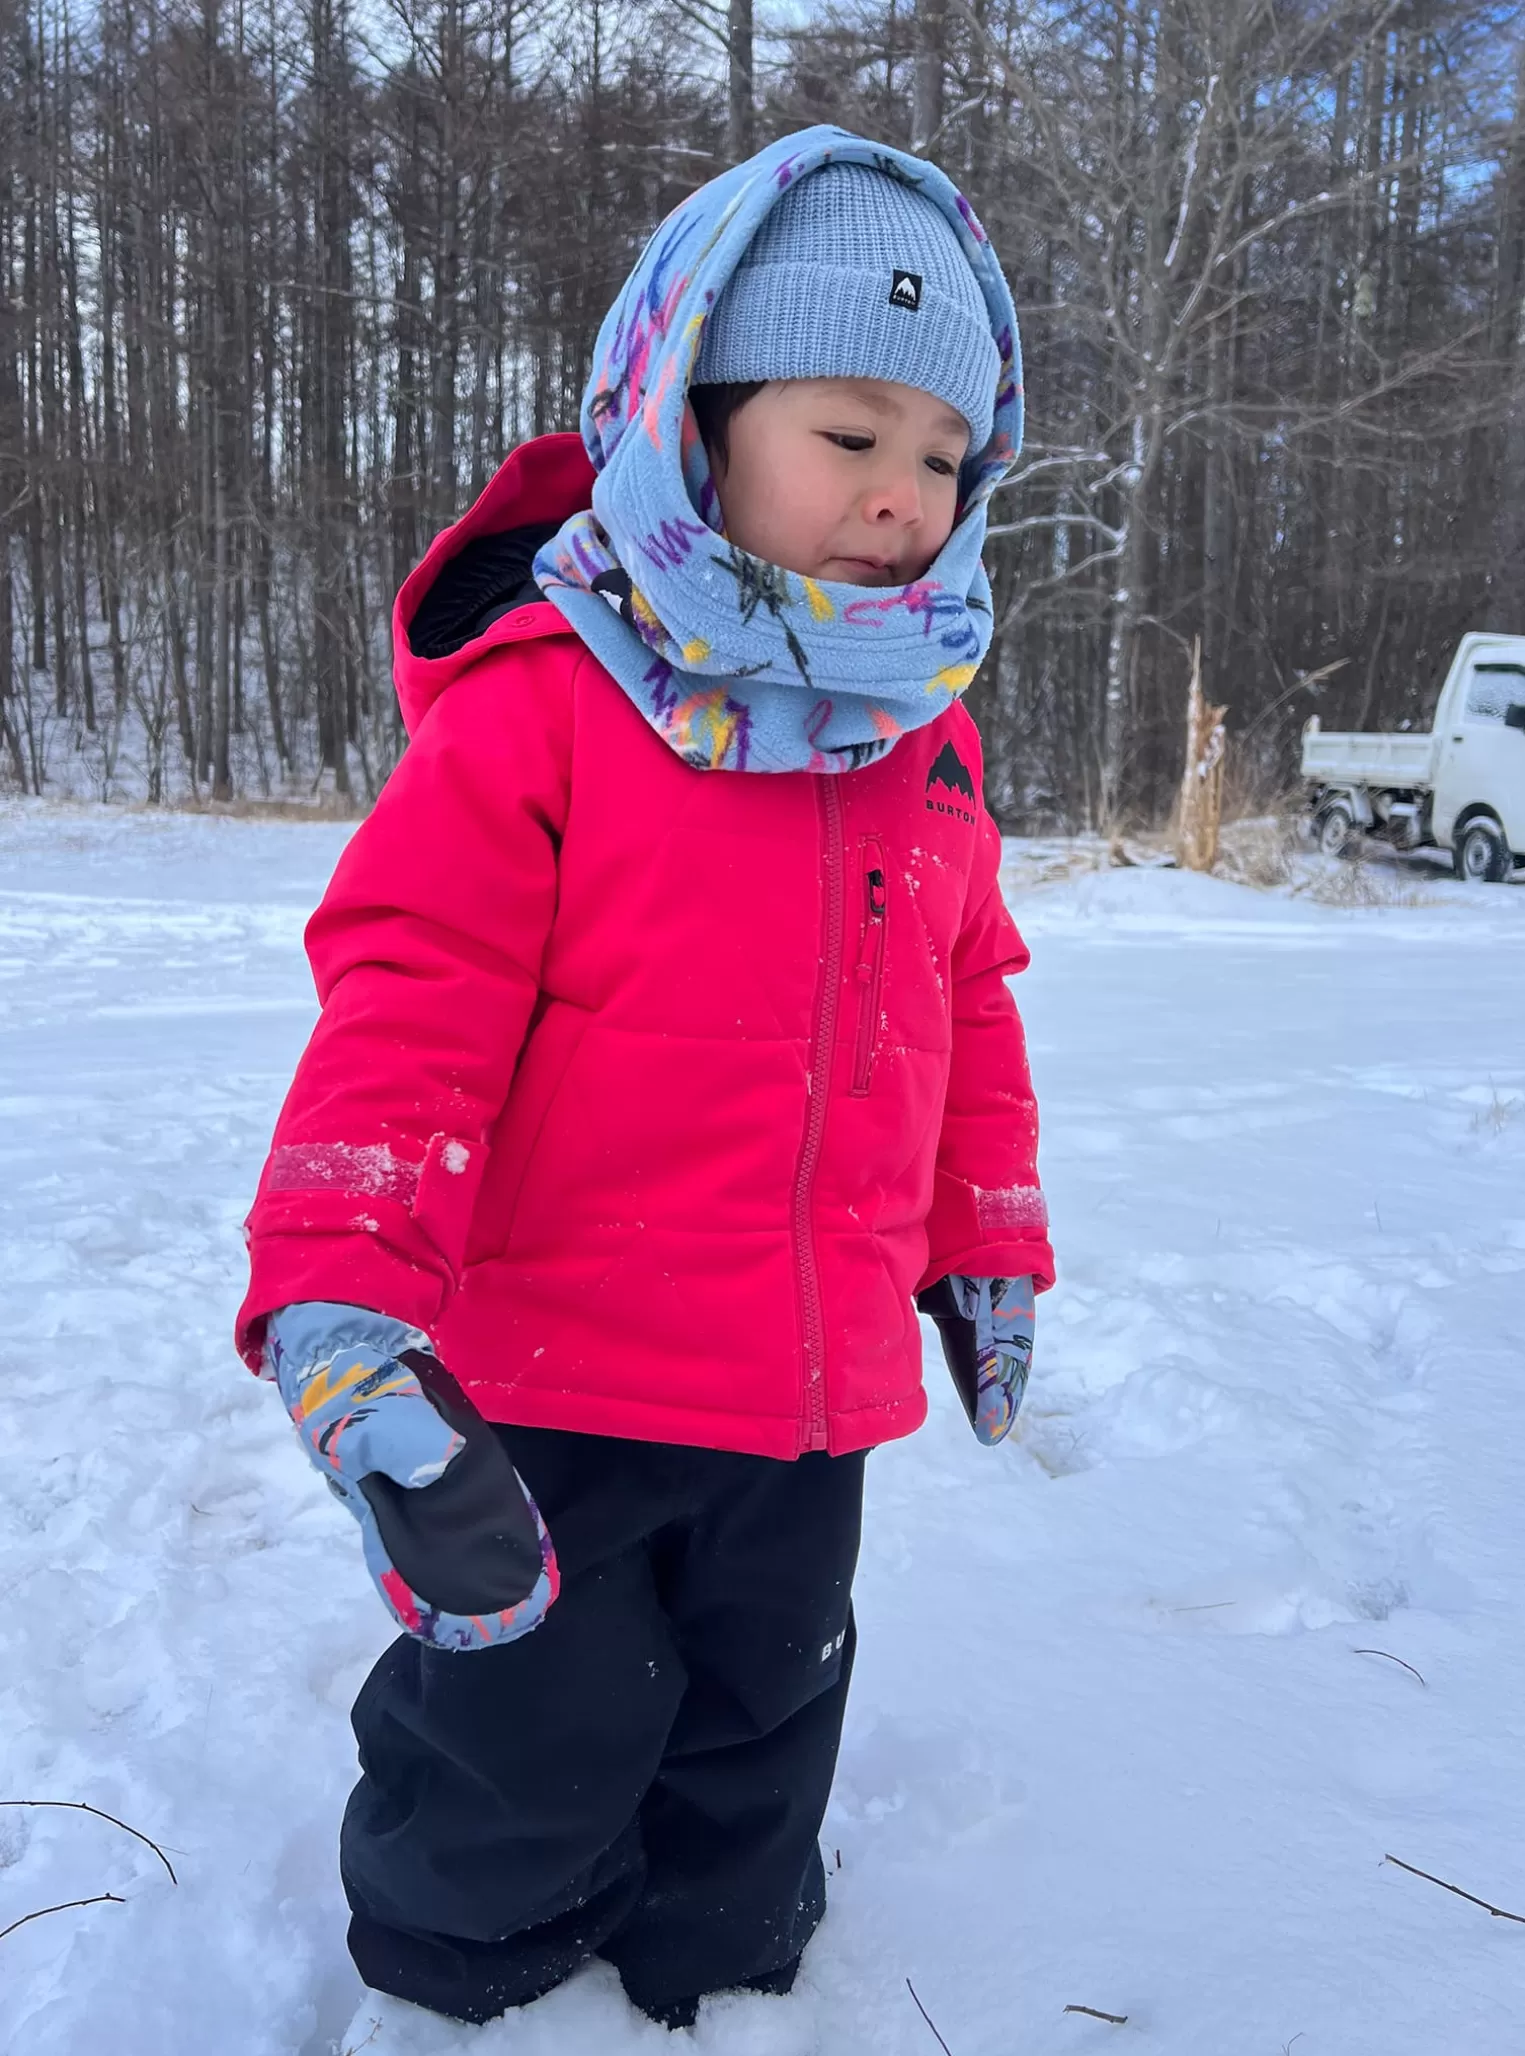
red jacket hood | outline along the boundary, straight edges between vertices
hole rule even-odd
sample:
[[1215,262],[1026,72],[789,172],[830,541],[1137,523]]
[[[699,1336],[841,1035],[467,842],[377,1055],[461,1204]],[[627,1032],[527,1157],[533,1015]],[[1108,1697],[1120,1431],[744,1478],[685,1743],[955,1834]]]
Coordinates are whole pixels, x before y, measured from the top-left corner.
[[558,610],[547,600],[520,606],[448,656],[431,659],[418,656],[411,648],[408,631],[424,598],[451,559],[476,538],[531,524],[561,521],[590,506],[595,474],[577,433],[555,433],[536,438],[510,453],[466,515],[438,535],[399,591],[393,609],[394,680],[407,733],[412,737],[425,713],[443,691],[492,650],[512,642],[574,633]]

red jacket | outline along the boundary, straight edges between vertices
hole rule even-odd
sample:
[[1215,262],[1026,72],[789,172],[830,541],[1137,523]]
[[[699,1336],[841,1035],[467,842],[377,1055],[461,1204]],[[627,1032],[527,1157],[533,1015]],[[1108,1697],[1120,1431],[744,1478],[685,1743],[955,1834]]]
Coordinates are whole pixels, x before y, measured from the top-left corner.
[[289,1091],[249,1222],[252,1282],[238,1321],[239,1349],[257,1367],[265,1314],[304,1298],[358,1303],[422,1326],[489,1419],[789,1457],[819,1447],[842,1453],[911,1432],[925,1416],[915,1290],[949,1271],[1052,1279],[1023,1032],[1006,980],[1029,960],[998,891],[999,836],[983,808],[980,742],[961,705],[852,774],[739,774],[686,767],[545,601],[519,606],[449,656],[426,661],[410,649],[409,626],[443,566],[471,540],[585,507],[592,476],[576,437],[556,435],[520,448],[401,589],[394,618],[396,678],[411,742],[371,815],[349,843],[306,938],[323,1012]]

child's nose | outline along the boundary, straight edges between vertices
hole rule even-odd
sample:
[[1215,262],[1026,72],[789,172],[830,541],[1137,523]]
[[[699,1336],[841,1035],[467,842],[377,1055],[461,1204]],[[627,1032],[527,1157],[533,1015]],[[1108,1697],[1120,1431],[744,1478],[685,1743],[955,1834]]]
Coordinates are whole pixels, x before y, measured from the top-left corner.
[[914,470],[907,470],[877,480],[870,493],[866,511],[870,520],[877,525],[895,523],[910,525],[920,520],[922,511],[920,484]]

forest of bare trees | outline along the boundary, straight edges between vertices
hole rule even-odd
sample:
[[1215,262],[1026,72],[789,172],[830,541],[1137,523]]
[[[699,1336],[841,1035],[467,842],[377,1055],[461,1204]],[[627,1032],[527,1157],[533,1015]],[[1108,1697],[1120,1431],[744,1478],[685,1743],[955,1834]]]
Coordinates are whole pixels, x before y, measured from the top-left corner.
[[1425,722],[1446,654],[1465,629],[1525,629],[1525,42],[1518,5],[1468,0],[857,0],[753,20],[752,0],[0,0],[0,788],[174,799],[374,794],[402,744],[387,673],[390,598],[433,532],[458,514],[516,440],[573,425],[599,317],[656,218],[721,165],[783,130],[825,118],[934,154],[972,195],[1006,263],[1025,327],[1031,439],[992,523],[998,640],[972,698],[987,735],[991,803],[1010,828],[1070,828],[1158,816],[1178,781],[1191,646],[1201,637],[1205,692],[1227,710],[1239,780],[1269,796],[1290,773],[1297,730],[1315,708],[1328,726]]

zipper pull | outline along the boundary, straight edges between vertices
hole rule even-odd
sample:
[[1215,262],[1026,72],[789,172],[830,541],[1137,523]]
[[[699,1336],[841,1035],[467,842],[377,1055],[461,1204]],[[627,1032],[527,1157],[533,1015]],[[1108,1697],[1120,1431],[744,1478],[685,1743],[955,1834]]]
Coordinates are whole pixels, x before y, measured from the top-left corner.
[[860,958],[856,967],[856,978],[863,983],[871,982],[874,974],[875,940],[875,928],[884,921],[887,904],[887,887],[882,869],[872,868],[865,875],[867,898],[867,912]]

